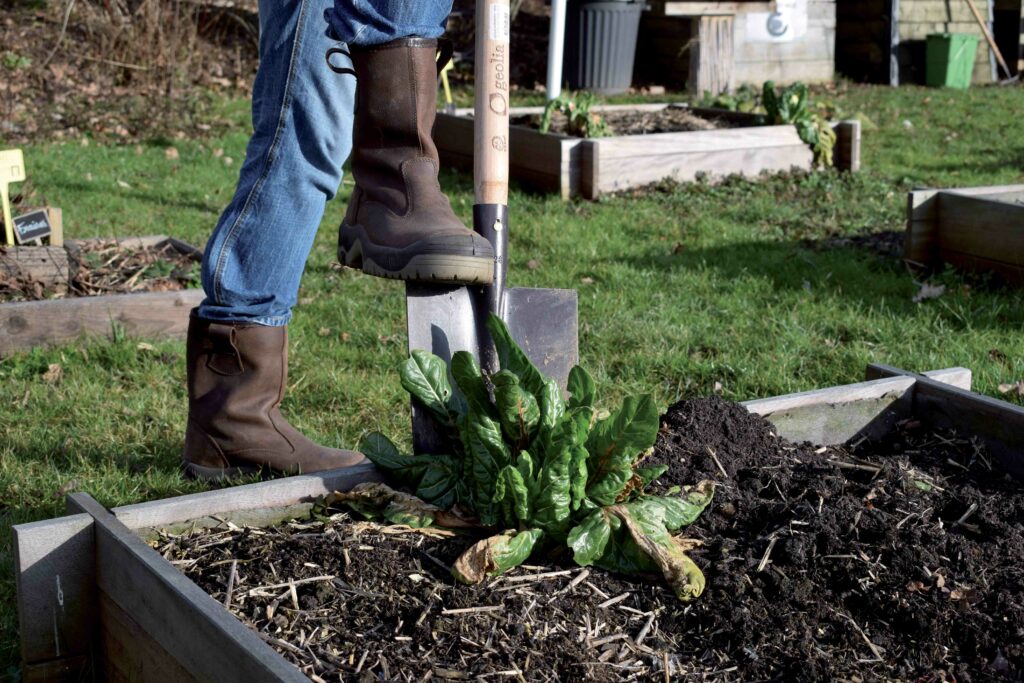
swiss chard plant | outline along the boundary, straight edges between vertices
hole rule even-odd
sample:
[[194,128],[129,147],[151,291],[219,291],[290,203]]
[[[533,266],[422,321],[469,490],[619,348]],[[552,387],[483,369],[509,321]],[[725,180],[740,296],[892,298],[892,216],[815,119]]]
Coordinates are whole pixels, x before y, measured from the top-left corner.
[[784,88],[778,93],[772,80],[763,84],[762,103],[771,122],[777,124],[794,124],[800,138],[812,148],[815,156],[815,162],[825,166],[833,166],[833,150],[836,140],[836,135],[830,124],[820,116],[810,110],[807,85],[798,82]]
[[560,113],[567,118],[567,132],[571,135],[584,138],[591,138],[604,137],[612,134],[612,130],[605,120],[597,113],[591,110],[597,103],[596,95],[590,92],[583,91],[569,94],[563,93],[548,102],[542,115],[539,129],[541,133],[548,133],[555,113]]
[[627,397],[615,411],[600,414],[595,405],[595,383],[585,370],[575,366],[568,376],[568,401],[554,380],[543,375],[514,342],[502,320],[492,315],[487,324],[495,343],[501,370],[491,375],[483,373],[471,353],[454,353],[450,368],[438,356],[415,350],[401,369],[401,384],[442,426],[451,439],[450,454],[406,456],[384,435],[374,432],[360,446],[366,456],[415,497],[378,484],[365,485],[335,497],[366,515],[415,526],[450,526],[466,517],[448,511],[469,511],[475,523],[493,534],[468,549],[454,565],[453,574],[464,583],[475,583],[523,563],[531,554],[569,552],[578,565],[595,566],[625,573],[661,573],[681,601],[698,597],[704,588],[704,575],[685,553],[688,544],[672,535],[695,520],[714,495],[711,481],[670,490],[667,495],[649,495],[645,489],[667,469],[665,465],[643,466],[643,460],[653,449],[659,426],[659,412],[650,395]]

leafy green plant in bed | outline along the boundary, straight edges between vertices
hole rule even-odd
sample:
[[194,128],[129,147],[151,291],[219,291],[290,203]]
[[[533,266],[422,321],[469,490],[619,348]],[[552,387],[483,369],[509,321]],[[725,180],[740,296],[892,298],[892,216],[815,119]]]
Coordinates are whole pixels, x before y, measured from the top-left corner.
[[763,84],[762,95],[762,104],[772,124],[793,124],[796,128],[800,138],[812,148],[816,163],[829,167],[833,165],[833,150],[836,140],[836,135],[829,122],[809,109],[808,89],[805,84],[798,82],[784,88],[778,93],[772,80]]
[[576,563],[626,573],[661,573],[681,601],[701,595],[705,577],[685,553],[686,544],[672,535],[695,520],[714,496],[711,481],[671,490],[667,495],[649,495],[645,489],[666,470],[665,465],[646,467],[641,463],[653,449],[659,426],[659,412],[651,395],[628,397],[611,413],[599,412],[595,406],[595,384],[587,372],[577,365],[568,377],[568,401],[554,380],[541,374],[516,344],[501,319],[492,316],[487,323],[498,353],[501,371],[485,375],[471,354],[462,351],[453,355],[450,369],[438,356],[415,350],[401,368],[401,385],[447,430],[452,446],[449,455],[403,455],[386,436],[374,432],[361,443],[361,450],[395,482],[415,492],[415,498],[378,484],[367,484],[335,497],[363,514],[413,526],[450,525],[452,519],[466,518],[447,511],[469,511],[475,525],[492,531],[492,535],[469,548],[455,564],[453,574],[464,583],[475,583],[523,563],[532,554],[570,552]]
[[548,102],[541,118],[539,129],[541,133],[548,133],[555,113],[560,113],[567,117],[567,132],[571,135],[586,138],[604,137],[612,134],[611,128],[601,116],[592,110],[597,101],[596,96],[590,92],[583,91],[574,93],[563,93]]

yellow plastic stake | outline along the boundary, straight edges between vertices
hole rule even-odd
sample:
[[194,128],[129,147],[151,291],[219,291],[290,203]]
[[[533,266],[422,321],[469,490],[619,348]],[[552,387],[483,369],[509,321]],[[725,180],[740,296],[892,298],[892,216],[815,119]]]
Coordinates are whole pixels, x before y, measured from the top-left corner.
[[6,245],[15,246],[13,222],[10,204],[8,184],[16,182],[21,182],[26,179],[23,156],[21,149],[13,149],[9,150],[0,150],[0,201],[2,205]]
[[454,65],[454,60],[450,59],[442,68],[441,73],[441,78],[445,94],[446,104],[453,105],[453,101],[448,76],[448,72],[452,70]]

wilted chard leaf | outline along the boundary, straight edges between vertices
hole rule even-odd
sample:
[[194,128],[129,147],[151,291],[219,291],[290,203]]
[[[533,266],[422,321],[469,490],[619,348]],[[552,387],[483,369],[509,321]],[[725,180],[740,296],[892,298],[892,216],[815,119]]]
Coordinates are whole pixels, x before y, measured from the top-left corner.
[[479,583],[486,578],[498,575],[523,563],[530,555],[543,534],[539,529],[529,529],[524,531],[510,531],[479,541],[461,555],[453,565],[453,576],[462,583],[471,584]]

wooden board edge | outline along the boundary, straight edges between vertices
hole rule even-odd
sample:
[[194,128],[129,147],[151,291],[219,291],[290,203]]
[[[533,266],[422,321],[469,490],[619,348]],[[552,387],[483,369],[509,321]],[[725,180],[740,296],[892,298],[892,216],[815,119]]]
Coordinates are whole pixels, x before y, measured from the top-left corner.
[[[53,346],[72,342],[82,337],[109,337],[112,333],[112,323],[117,322],[127,328],[130,334],[143,338],[152,337],[180,338],[184,336],[189,311],[200,304],[205,297],[203,289],[186,289],[172,292],[148,292],[7,303],[0,304],[0,357],[42,346]],[[156,307],[168,310],[167,316],[159,319],[157,326],[122,310],[127,302],[136,310],[152,311]],[[57,330],[51,326],[55,316],[74,321],[66,330]],[[26,330],[34,320],[43,320],[42,329],[26,336]],[[132,330],[134,324],[143,325],[139,330]],[[170,311],[178,312],[171,318]]]
[[979,439],[989,452],[1007,472],[1019,478],[1024,477],[1024,408],[995,398],[979,394],[929,378],[920,378],[915,386],[913,397],[914,413],[923,421],[935,427],[952,428]]
[[865,379],[870,381],[882,378],[899,376],[918,377],[924,377],[969,391],[972,385],[973,374],[971,369],[964,367],[954,367],[938,370],[929,371],[919,374],[882,363],[870,363],[865,370]]
[[88,655],[95,616],[95,589],[93,519],[87,513],[61,517],[12,526],[15,584],[15,601],[18,618],[22,667],[39,666],[39,673],[74,668],[73,659]]
[[176,569],[88,494],[74,493],[68,496],[68,509],[92,515],[94,522],[96,545],[96,585],[198,681],[243,680],[253,682],[285,681],[295,683],[309,683],[307,678],[187,577]]
[[866,399],[877,399],[894,394],[901,395],[912,387],[915,380],[909,377],[888,377],[878,379],[761,399],[756,399],[740,403],[751,412],[763,416],[813,405],[831,405]]
[[116,518],[129,529],[157,528],[194,519],[262,508],[281,508],[304,503],[337,490],[347,490],[364,481],[383,481],[383,476],[373,465],[367,464],[337,470],[289,477],[118,507],[111,511]]

